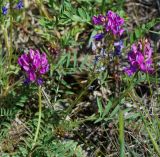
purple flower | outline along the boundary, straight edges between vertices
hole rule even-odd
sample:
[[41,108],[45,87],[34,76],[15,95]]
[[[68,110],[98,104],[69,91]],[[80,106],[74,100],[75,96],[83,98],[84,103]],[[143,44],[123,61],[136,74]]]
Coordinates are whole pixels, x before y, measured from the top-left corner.
[[92,17],[92,21],[94,25],[103,25],[104,24],[106,20],[106,16],[104,16],[100,14],[101,15],[95,16]]
[[42,82],[41,75],[45,74],[49,69],[49,66],[46,54],[45,53],[39,54],[41,53],[37,50],[33,50],[31,48],[28,54],[25,53],[21,55],[18,59],[18,63],[25,72],[26,72],[27,82],[34,82],[36,81],[39,85],[43,83]]
[[2,14],[5,15],[6,15],[8,11],[8,7],[7,9],[4,5],[2,8]]
[[40,85],[44,84],[43,83],[43,79],[42,78],[38,78],[37,80],[37,84]]
[[9,5],[9,3],[7,3],[5,7],[4,5],[2,8],[2,14],[5,15],[8,13]]
[[[11,4],[7,3],[5,7],[4,5],[2,8],[2,14],[5,15],[8,13],[9,5]],[[19,1],[14,8],[15,9],[22,9],[24,7],[23,2],[24,1],[20,0]]]
[[108,11],[107,15],[108,21],[105,26],[107,32],[111,32],[115,35],[119,35],[121,36],[123,34],[124,30],[122,27],[124,23],[124,19],[122,18],[117,14],[111,11]]
[[124,69],[125,73],[129,76],[132,76],[137,70],[137,68],[132,66],[128,67],[130,68],[126,68]]
[[[141,51],[133,51],[133,47],[132,50],[128,53],[128,59],[130,63],[130,65],[135,67],[139,68],[139,64],[140,66],[144,61],[144,57]],[[134,47],[136,45],[131,46]]]
[[118,35],[121,36],[123,34],[124,30],[122,27],[124,23],[124,19],[122,18],[117,14],[111,11],[108,11],[106,15],[105,16],[100,14],[101,15],[95,16],[92,17],[92,21],[94,25],[102,25],[103,27],[106,31],[106,32],[110,32],[114,35]]
[[27,78],[25,78],[24,83],[26,85],[28,85],[30,82],[31,81]]
[[115,52],[114,50],[115,55],[120,55],[122,51],[123,47],[124,49],[123,42],[121,39],[120,41],[116,42],[114,42],[114,44]]
[[24,5],[23,6],[23,2],[24,1],[20,0],[19,1],[16,6],[15,8],[18,9],[22,9]]
[[104,36],[104,34],[102,33],[98,34],[97,34],[94,36],[93,37],[96,41],[100,41]]
[[132,47],[131,51],[128,54],[128,58],[130,65],[130,67],[125,69],[124,72],[130,76],[134,73],[139,70],[146,73],[152,73],[154,69],[153,70],[152,57],[152,53],[153,51],[148,40],[144,40],[146,41],[143,41],[143,44],[141,40],[138,44],[139,45],[133,44]]

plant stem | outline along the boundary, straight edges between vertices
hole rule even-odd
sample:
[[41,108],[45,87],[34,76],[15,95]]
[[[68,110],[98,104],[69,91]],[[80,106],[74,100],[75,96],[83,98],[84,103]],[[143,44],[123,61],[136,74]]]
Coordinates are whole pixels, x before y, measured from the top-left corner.
[[120,157],[124,157],[125,155],[125,150],[124,152],[125,147],[124,142],[124,120],[123,113],[120,109],[119,118],[119,135],[120,149]]
[[10,41],[9,54],[9,67],[10,69],[12,58],[12,50],[13,52],[12,46],[12,42],[13,36],[12,38],[13,32],[13,21],[12,8],[12,1],[11,0],[9,1],[10,3]]
[[105,0],[102,0],[102,3],[101,8],[103,14],[105,10]]
[[[9,45],[8,32],[6,27],[5,29],[3,24],[1,25],[2,31],[4,36],[5,44],[6,47],[8,52],[10,51]],[[9,55],[8,56],[9,58]]]
[[[10,54],[10,49],[8,36],[8,32],[7,28],[5,28],[3,24],[1,26],[4,37],[6,49],[7,49],[7,55],[5,55],[6,61],[7,71],[10,67],[10,63],[9,65],[10,60],[9,62]],[[9,82],[9,77],[7,76],[6,80],[6,84],[3,86],[5,86],[4,89],[4,93],[3,91],[4,94],[1,95],[5,95],[5,90],[6,92],[8,90]]]
[[39,107],[38,105],[39,109],[39,114],[37,127],[34,139],[32,147],[33,148],[36,143],[38,136],[40,128],[41,119],[42,115],[42,106],[41,93],[42,93],[41,90],[41,86],[39,86],[38,89],[38,103]]
[[147,79],[149,86],[149,88],[151,96],[152,96],[152,90],[150,80],[148,72],[147,72],[146,76],[147,74]]

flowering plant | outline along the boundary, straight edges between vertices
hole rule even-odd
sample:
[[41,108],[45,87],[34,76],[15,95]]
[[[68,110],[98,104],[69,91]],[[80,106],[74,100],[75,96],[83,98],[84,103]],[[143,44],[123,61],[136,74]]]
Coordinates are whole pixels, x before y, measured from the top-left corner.
[[[97,43],[101,43],[100,49],[101,47],[101,49],[99,54],[96,54],[95,59],[96,62],[93,63],[99,63],[96,61],[101,60],[99,69],[103,70],[107,69],[107,65],[109,67],[108,70],[109,72],[111,68],[111,65],[108,65],[114,60],[115,63],[112,68],[113,69],[115,69],[114,65],[117,64],[117,57],[114,57],[121,55],[121,53],[124,47],[122,37],[122,35],[124,31],[123,24],[124,26],[124,19],[121,17],[116,13],[110,10],[105,14],[107,15],[103,15],[101,14],[97,16],[93,16],[92,18],[92,22],[94,25],[98,25],[102,26],[103,30],[102,32],[97,34],[94,36],[93,37]],[[97,50],[96,48],[98,47],[94,46],[94,51],[98,51]],[[105,60],[103,59],[106,58]],[[107,52],[107,56],[106,54]],[[104,54],[106,55],[103,55]]]
[[[15,7],[12,8],[14,9],[21,9],[25,6],[24,5],[22,0],[20,0],[16,3]],[[5,15],[8,13],[8,10],[10,6],[10,3],[7,3],[6,5],[2,7],[2,14]]]
[[28,54],[26,53],[22,54],[18,59],[18,63],[21,67],[26,73],[27,78],[26,81],[28,82],[32,82],[36,81],[38,84],[42,84],[42,80],[41,75],[45,74],[49,69],[49,66],[47,58],[46,53],[44,53],[40,54],[39,50],[33,50],[31,48]]
[[125,73],[129,75],[130,76],[132,75],[139,70],[145,73],[151,73],[153,72],[152,55],[153,51],[150,44],[148,40],[147,39],[144,41],[142,40],[137,43],[139,44],[133,44],[131,50],[128,54],[128,58],[130,65],[130,67],[126,68],[125,69]]
[[123,27],[122,27],[124,23],[124,19],[122,18],[117,14],[112,11],[109,11],[105,14],[107,15],[101,15],[101,14],[97,16],[93,16],[92,19],[93,24],[96,25],[102,25],[105,31],[105,33],[101,33],[94,36],[95,39],[97,40],[101,40],[107,32],[112,34],[115,35],[120,36],[122,35],[124,31]]

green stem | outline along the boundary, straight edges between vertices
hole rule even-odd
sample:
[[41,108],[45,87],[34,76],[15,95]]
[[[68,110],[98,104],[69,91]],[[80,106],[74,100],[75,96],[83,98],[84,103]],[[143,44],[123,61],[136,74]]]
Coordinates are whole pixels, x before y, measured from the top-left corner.
[[123,113],[120,109],[119,118],[119,135],[120,149],[120,157],[124,157],[125,156],[125,152],[124,149],[125,151],[124,138],[124,120]]
[[[5,44],[6,47],[8,52],[10,51],[9,44],[8,33],[7,28],[4,28],[4,25],[1,25],[2,31],[4,36]],[[9,55],[8,56],[9,58]]]
[[[7,49],[7,55],[5,56],[6,60],[7,69],[11,68],[10,67],[10,63],[9,65],[10,60],[9,62],[10,53],[10,49],[8,36],[8,32],[7,28],[5,28],[3,24],[1,26],[4,37],[6,49]],[[7,75],[5,87],[3,88],[5,88],[4,91],[9,90],[8,89],[9,83],[9,78]],[[6,92],[2,92],[4,93]]]
[[102,3],[101,8],[103,14],[105,10],[105,0],[102,0]]
[[148,71],[147,73],[146,76],[147,74],[147,79],[149,86],[149,88],[151,96],[152,96],[152,92],[151,83],[150,81]]
[[36,143],[38,136],[40,128],[41,119],[42,115],[42,106],[41,93],[42,93],[41,90],[41,86],[39,86],[38,89],[38,101],[39,105],[38,103],[39,107],[39,114],[37,127],[35,135],[33,144],[32,149]]
[[12,8],[12,1],[11,0],[9,1],[10,3],[10,41],[9,54],[9,67],[10,69],[12,58],[12,50],[13,52],[12,46],[12,42],[13,36],[12,38],[13,32],[13,21]]

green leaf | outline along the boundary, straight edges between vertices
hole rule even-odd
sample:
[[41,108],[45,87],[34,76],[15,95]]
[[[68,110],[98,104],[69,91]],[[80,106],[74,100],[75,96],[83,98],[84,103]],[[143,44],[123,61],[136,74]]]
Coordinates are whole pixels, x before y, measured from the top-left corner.
[[135,30],[135,34],[137,39],[141,36],[141,32],[139,28],[136,28]]
[[73,64],[74,68],[75,68],[77,64],[77,52],[74,52],[74,66]]
[[66,66],[68,68],[70,63],[71,53],[68,53],[67,57],[67,61]]
[[88,60],[88,55],[85,55],[83,61],[81,62],[80,69],[82,69],[87,62]]
[[112,117],[116,114],[117,114],[120,108],[120,106],[118,104],[114,109],[110,115],[110,117]]
[[101,118],[103,111],[103,107],[101,102],[98,96],[97,99],[98,111],[100,115]]
[[112,106],[112,102],[109,100],[108,104],[107,104],[103,113],[102,118],[104,118],[109,112]]
[[124,139],[124,120],[123,113],[120,109],[119,116],[119,136],[120,150],[120,157],[124,157],[125,156],[125,152],[124,148],[125,150]]
[[130,42],[133,43],[134,41],[134,34],[132,33],[128,36],[130,36]]
[[78,12],[81,18],[86,18],[86,16],[85,12],[82,8],[78,8]]
[[81,22],[82,20],[78,15],[74,15],[70,18],[74,21],[77,22]]

